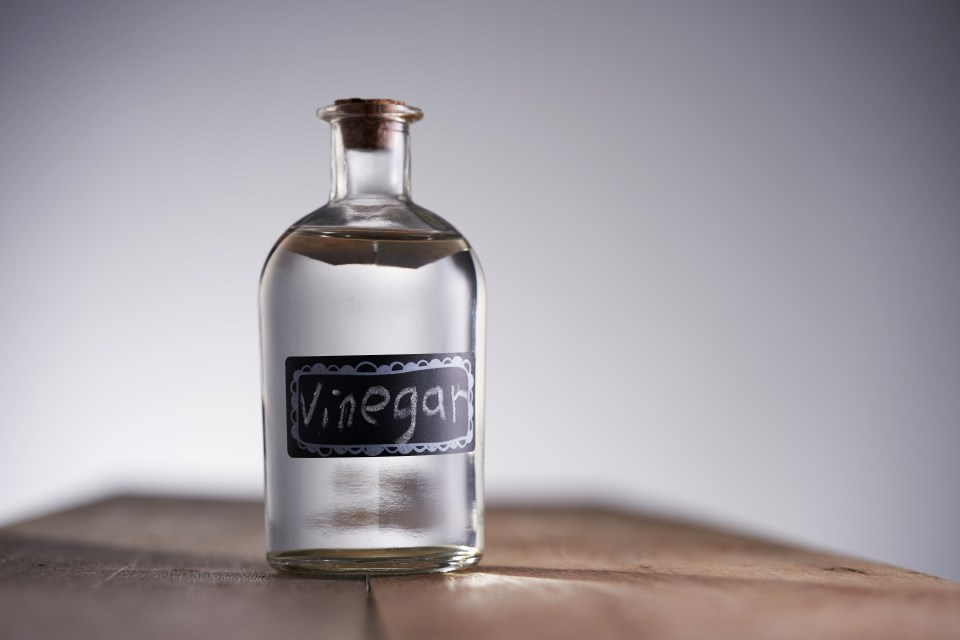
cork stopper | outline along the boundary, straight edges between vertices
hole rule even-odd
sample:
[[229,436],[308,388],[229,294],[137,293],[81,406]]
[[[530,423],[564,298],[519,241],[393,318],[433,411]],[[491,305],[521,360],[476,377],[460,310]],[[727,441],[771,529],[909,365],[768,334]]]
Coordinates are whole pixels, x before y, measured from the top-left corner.
[[390,99],[371,99],[349,98],[336,100],[334,104],[318,110],[317,114],[320,119],[340,126],[343,143],[346,149],[374,150],[391,148],[399,144],[398,134],[402,134],[407,124],[422,119],[422,110],[407,105],[402,101]]

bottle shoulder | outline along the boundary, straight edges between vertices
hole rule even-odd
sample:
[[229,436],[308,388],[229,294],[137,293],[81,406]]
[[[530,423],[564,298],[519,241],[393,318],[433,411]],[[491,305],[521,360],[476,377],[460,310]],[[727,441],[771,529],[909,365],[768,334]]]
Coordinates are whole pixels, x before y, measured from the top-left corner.
[[367,202],[353,200],[330,203],[306,216],[289,227],[273,246],[265,262],[262,277],[277,259],[285,260],[290,256],[300,256],[332,265],[360,264],[417,268],[460,253],[472,256],[472,248],[459,231],[441,217],[426,209],[410,202],[395,201]]
[[408,200],[370,197],[330,202],[294,223],[290,229],[305,228],[321,228],[332,231],[340,229],[345,232],[368,231],[405,231],[426,234],[460,235],[456,228],[440,216],[427,209]]
[[294,223],[280,237],[269,252],[261,275],[262,279],[277,258],[295,255],[330,264],[374,264],[385,266],[419,267],[462,252],[475,262],[476,258],[470,245],[455,227],[435,213],[410,201],[371,198],[330,202]]

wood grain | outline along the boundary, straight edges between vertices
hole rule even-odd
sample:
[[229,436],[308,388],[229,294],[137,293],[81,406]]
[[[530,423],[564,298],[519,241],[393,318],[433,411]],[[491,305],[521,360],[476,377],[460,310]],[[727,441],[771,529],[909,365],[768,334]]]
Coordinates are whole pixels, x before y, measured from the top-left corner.
[[488,551],[478,570],[455,574],[340,580],[313,580],[276,575],[263,561],[262,505],[255,503],[123,496],[0,529],[0,638],[260,638],[286,636],[345,638],[636,638],[960,638],[960,585],[914,571],[787,546],[684,522],[596,507],[518,507],[489,509],[487,527]]

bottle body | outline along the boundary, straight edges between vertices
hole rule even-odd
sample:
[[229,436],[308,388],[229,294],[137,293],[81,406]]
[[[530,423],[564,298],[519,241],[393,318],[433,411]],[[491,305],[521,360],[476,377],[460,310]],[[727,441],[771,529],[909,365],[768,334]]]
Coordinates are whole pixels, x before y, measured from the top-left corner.
[[482,272],[474,252],[460,234],[440,218],[402,198],[380,195],[337,199],[287,230],[268,257],[261,279],[260,298],[268,561],[278,569],[301,573],[395,573],[454,570],[476,563],[483,550],[483,398],[485,293]]

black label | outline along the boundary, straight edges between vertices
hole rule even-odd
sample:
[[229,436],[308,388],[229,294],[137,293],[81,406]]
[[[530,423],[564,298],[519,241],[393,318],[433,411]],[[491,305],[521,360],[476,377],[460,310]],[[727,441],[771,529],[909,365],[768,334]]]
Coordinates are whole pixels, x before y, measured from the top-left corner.
[[447,354],[376,355],[316,357],[290,357],[286,359],[288,456],[297,458],[397,456],[471,452],[475,445],[474,423],[475,361],[473,353]]

